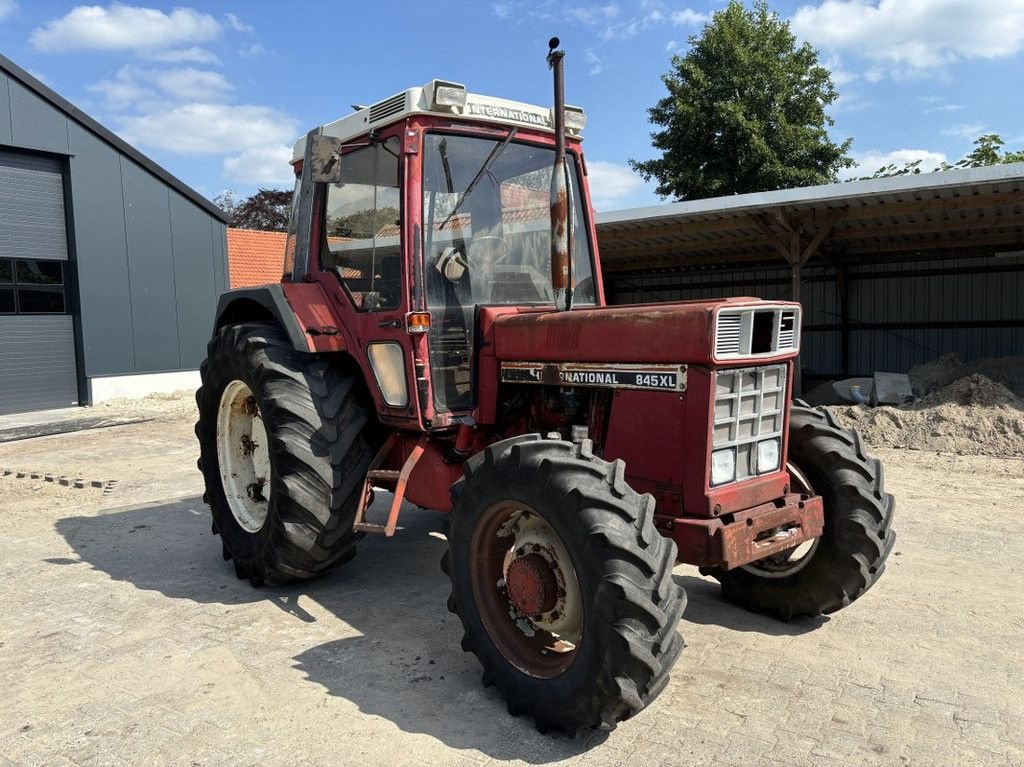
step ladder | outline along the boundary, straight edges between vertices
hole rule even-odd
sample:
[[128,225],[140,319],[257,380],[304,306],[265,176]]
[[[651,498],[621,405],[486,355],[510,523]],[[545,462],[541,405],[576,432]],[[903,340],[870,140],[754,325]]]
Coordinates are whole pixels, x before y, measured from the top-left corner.
[[[392,434],[372,461],[366,475],[352,530],[358,532],[383,534],[388,537],[394,536],[409,477],[425,450],[427,442],[426,436],[421,437],[402,466],[401,470],[385,469],[379,468],[387,458],[397,441],[397,434]],[[365,521],[365,516],[373,494],[372,489],[376,485],[393,491],[394,495],[386,523],[382,525]]]

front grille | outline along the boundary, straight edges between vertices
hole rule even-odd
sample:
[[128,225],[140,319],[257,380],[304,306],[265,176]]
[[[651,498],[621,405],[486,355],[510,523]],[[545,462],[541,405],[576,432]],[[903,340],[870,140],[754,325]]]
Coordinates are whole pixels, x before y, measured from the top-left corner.
[[758,468],[757,463],[757,443],[778,437],[780,456],[782,452],[782,434],[786,403],[786,365],[772,365],[762,367],[715,371],[715,388],[713,450],[731,449],[735,457],[735,482],[775,470],[779,467]]
[[715,324],[714,348],[716,360],[753,359],[797,352],[799,346],[800,312],[797,307],[762,305],[753,307],[723,308],[717,314]]

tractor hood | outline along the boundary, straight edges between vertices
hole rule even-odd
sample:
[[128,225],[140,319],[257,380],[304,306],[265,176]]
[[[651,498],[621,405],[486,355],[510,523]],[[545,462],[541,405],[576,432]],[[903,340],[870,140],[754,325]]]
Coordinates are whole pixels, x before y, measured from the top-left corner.
[[754,297],[655,304],[621,305],[559,312],[555,311],[532,311],[504,314],[495,318],[493,329],[496,358],[503,361],[641,363],[678,363],[707,364],[712,358],[715,313],[719,308],[762,303]]

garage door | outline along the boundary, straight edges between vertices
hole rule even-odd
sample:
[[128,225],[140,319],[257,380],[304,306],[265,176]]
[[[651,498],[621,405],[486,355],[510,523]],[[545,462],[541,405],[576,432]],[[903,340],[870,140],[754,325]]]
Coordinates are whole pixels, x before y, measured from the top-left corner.
[[56,160],[0,151],[0,414],[77,405],[78,389],[75,361],[73,319],[70,314],[68,256],[61,163]]

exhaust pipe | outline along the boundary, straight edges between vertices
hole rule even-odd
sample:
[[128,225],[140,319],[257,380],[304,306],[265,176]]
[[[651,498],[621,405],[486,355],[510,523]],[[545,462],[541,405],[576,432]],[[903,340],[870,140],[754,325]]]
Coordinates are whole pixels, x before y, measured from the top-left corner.
[[570,228],[570,197],[565,155],[564,96],[564,51],[557,50],[560,40],[554,36],[549,42],[548,64],[554,74],[554,110],[555,156],[550,189],[551,267],[551,279],[556,309],[570,310],[572,305],[572,262],[570,250],[571,235]]

